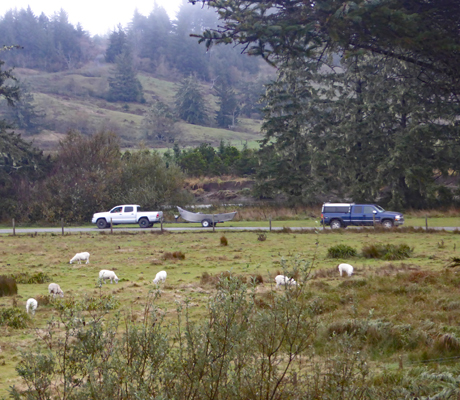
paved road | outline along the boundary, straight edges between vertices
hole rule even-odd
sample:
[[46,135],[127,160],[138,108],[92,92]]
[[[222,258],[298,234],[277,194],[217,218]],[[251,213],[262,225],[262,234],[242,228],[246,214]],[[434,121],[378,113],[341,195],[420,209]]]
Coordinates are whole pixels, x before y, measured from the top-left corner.
[[[31,233],[55,233],[62,234],[62,228],[16,228],[15,230],[16,234]],[[216,227],[215,231],[268,231],[269,227]],[[110,229],[101,230],[97,228],[89,227],[76,227],[78,228],[64,227],[64,233],[93,232],[95,233],[104,231],[110,234]],[[165,225],[163,230],[172,231],[212,231],[212,228],[194,227],[188,227],[184,226],[178,227]],[[158,232],[162,229],[160,227],[150,228],[141,228],[137,227],[129,228],[124,228],[117,227],[113,228],[113,233],[125,231],[135,232],[150,231]],[[12,228],[7,229],[0,229],[0,234],[12,234],[13,232]],[[292,227],[291,230],[316,229],[312,227]],[[282,227],[272,227],[272,230],[280,230],[285,229]]]
[[[34,233],[51,233],[62,234],[62,228],[54,228],[15,228],[15,234]],[[212,228],[193,227],[181,226],[174,226],[177,224],[165,224],[163,229],[170,231],[204,231],[202,232],[212,231]],[[270,227],[237,227],[224,226],[220,227],[215,227],[216,231],[268,231]],[[95,227],[64,227],[64,233],[94,232],[95,233],[104,231],[110,234],[110,229],[101,230]],[[142,228],[136,227],[128,228],[114,227],[113,232],[129,231],[131,232],[154,231],[160,232],[160,227],[150,228]],[[434,227],[429,229],[452,231],[459,229],[456,227]],[[317,229],[314,227],[291,227],[288,228],[294,231],[305,230],[310,230]],[[0,234],[13,234],[13,228],[9,228],[7,229],[0,229]],[[273,231],[285,229],[282,227],[272,227]]]

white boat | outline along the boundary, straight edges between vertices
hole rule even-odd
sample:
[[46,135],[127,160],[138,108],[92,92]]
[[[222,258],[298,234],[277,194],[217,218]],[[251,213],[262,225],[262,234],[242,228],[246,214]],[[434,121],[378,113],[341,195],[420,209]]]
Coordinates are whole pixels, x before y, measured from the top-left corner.
[[218,223],[223,223],[221,222],[229,221],[233,219],[237,212],[224,213],[214,214],[210,214],[196,213],[185,210],[179,207],[176,207],[179,211],[181,218],[188,222],[201,223],[203,227],[212,227],[214,222],[214,227]]

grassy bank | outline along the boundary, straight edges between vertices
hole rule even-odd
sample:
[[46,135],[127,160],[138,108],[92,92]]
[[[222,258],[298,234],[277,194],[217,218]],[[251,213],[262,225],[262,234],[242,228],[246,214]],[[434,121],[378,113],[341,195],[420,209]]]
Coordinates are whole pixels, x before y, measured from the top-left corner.
[[[91,297],[112,296],[120,306],[105,317],[109,318],[117,311],[135,321],[141,321],[149,292],[153,289],[152,280],[160,269],[167,271],[168,277],[157,303],[168,322],[176,321],[178,304],[191,303],[191,317],[197,321],[206,314],[209,299],[216,291],[216,277],[225,271],[240,277],[260,276],[262,283],[257,287],[256,298],[261,307],[281,292],[274,289],[274,276],[284,271],[291,275],[299,274],[297,266],[307,263],[312,267],[308,279],[297,278],[304,291],[304,300],[312,310],[311,317],[317,325],[313,347],[318,357],[323,357],[334,348],[327,345],[335,335],[353,335],[374,369],[393,368],[402,362],[405,368],[413,368],[421,361],[454,356],[460,347],[460,304],[458,300],[460,280],[455,267],[445,267],[460,252],[460,235],[447,232],[410,232],[364,229],[352,230],[298,233],[216,232],[205,230],[194,233],[150,233],[143,231],[132,233],[117,232],[112,235],[102,232],[65,235],[37,234],[0,237],[0,274],[36,276],[40,273],[50,279],[42,283],[18,283],[18,294],[13,297],[0,297],[0,311],[17,305],[22,310],[28,297],[46,297],[49,281],[59,283],[65,294],[65,300]],[[43,332],[49,319],[58,316],[58,301],[40,305],[34,318],[27,320],[27,328],[16,329],[5,325],[0,327],[0,396],[6,396],[6,389],[13,384],[22,385],[15,372],[21,350],[29,349],[41,340],[37,333]],[[401,245],[406,243],[413,251],[411,257],[403,260],[385,260],[366,258],[361,255],[363,247],[379,244]],[[328,258],[328,249],[339,244],[349,245],[357,250],[357,255],[349,259]],[[118,284],[97,286],[98,271],[102,269],[114,270],[120,279]],[[341,261],[354,265],[355,273],[351,278],[340,277],[336,267]],[[69,264],[70,257],[81,251],[91,252],[90,264]]]

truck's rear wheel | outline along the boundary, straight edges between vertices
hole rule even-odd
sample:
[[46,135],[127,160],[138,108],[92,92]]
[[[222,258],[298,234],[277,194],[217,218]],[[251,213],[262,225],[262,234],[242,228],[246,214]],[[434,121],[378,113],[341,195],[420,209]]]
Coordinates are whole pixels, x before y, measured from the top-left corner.
[[138,223],[141,228],[148,228],[150,224],[149,220],[146,218],[141,218]]
[[96,224],[99,229],[104,229],[108,227],[108,225],[105,219],[102,218],[97,220]]
[[330,224],[331,229],[337,229],[342,228],[342,224],[340,220],[336,219],[335,219],[331,221]]

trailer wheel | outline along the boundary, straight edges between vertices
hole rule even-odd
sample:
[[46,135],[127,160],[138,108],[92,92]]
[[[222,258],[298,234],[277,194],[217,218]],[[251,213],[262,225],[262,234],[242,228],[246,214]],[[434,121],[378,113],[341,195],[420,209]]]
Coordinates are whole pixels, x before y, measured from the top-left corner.
[[203,227],[207,228],[212,226],[212,221],[209,220],[209,219],[205,219],[201,221],[202,227]]

